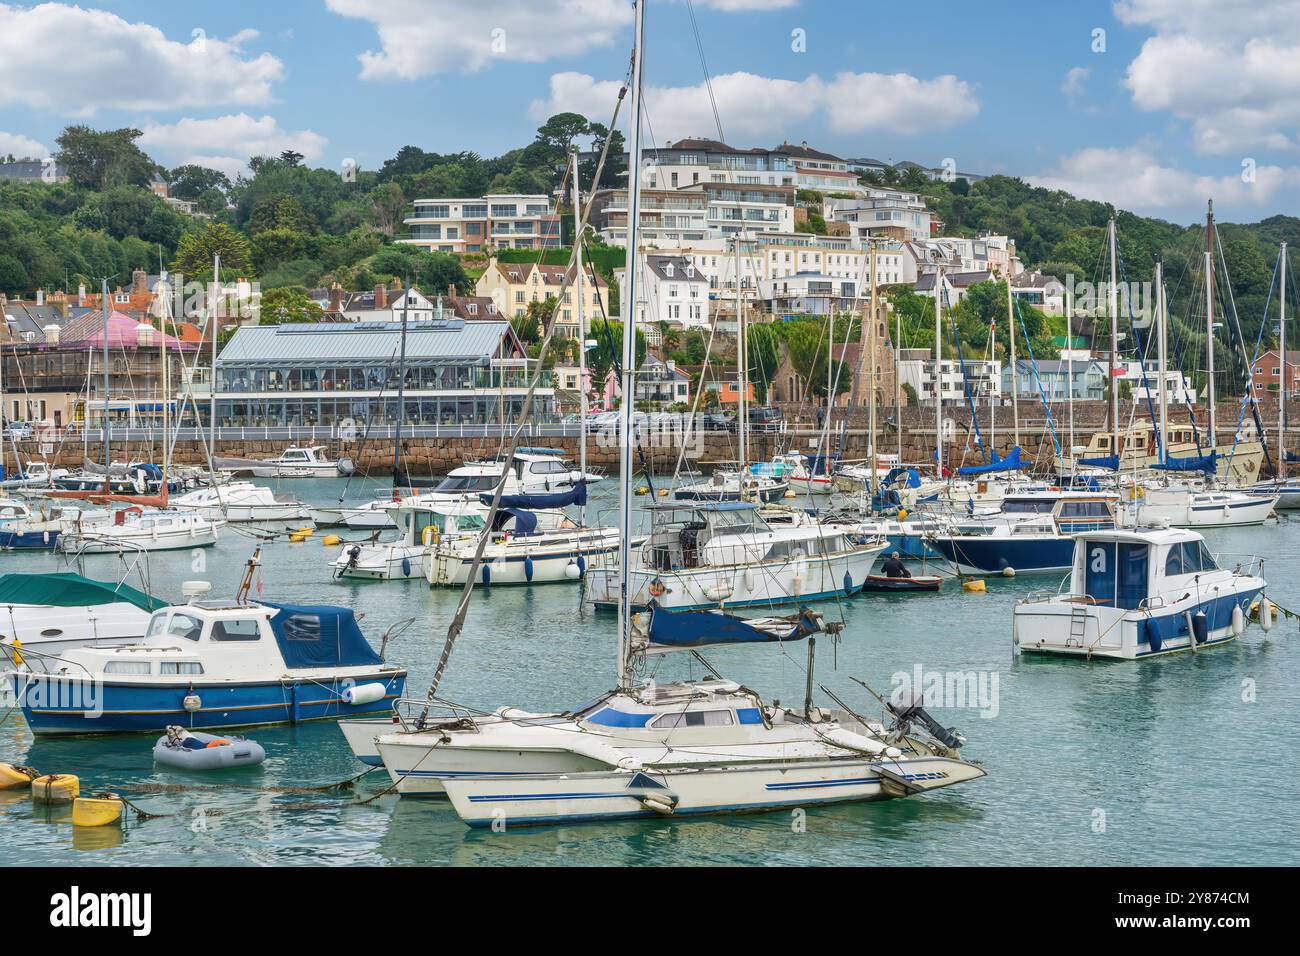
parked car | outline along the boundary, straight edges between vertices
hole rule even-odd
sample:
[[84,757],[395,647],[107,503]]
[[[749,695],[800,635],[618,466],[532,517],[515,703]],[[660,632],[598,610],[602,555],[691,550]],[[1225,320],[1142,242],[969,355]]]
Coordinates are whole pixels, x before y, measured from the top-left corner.
[[764,432],[779,431],[783,418],[780,408],[773,406],[753,406],[748,409],[748,418],[750,431]]
[[24,421],[14,421],[7,424],[3,431],[3,437],[8,440],[31,440],[34,436],[35,432],[31,423]]
[[733,428],[734,422],[734,416],[729,413],[723,412],[708,412],[701,415],[701,426],[703,430],[708,431],[729,430]]

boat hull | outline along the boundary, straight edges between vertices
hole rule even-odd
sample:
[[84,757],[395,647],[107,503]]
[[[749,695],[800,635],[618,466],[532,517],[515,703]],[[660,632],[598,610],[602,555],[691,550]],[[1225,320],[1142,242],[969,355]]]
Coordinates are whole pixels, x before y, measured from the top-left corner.
[[[563,547],[552,551],[530,554],[493,553],[490,547],[480,567],[478,584],[485,586],[578,582],[587,572],[587,567],[592,561],[613,555],[617,549],[617,533],[600,537],[599,543],[575,547]],[[473,563],[473,551],[430,549],[424,556],[425,575],[431,586],[464,586]]]
[[904,593],[915,592],[938,591],[942,583],[942,578],[937,576],[920,576],[909,578],[896,578],[879,575],[870,575],[863,586],[863,591]]
[[953,563],[961,572],[979,574],[1064,573],[1073,566],[1074,540],[1069,537],[1025,537],[979,536],[933,536],[927,543],[937,554]]

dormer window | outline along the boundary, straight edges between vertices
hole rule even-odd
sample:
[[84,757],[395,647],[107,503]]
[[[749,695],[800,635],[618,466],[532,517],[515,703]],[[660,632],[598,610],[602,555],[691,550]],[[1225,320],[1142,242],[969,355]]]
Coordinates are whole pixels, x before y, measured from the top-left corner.
[[674,267],[672,263],[668,263],[664,265],[664,270],[666,277],[670,278],[674,278]]

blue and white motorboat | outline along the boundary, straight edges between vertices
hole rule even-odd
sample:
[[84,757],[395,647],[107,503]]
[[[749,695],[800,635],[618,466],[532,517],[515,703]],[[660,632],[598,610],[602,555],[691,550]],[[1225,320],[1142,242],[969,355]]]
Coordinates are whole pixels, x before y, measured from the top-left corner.
[[287,723],[387,712],[403,692],[407,670],[386,663],[361,634],[352,610],[340,607],[255,603],[198,601],[155,610],[142,641],[114,646],[89,646],[67,651],[50,673],[19,673],[15,684],[27,723],[36,735],[158,732],[173,724],[190,730]]
[[[1021,601],[1013,612],[1013,642],[1023,652],[1131,660],[1180,651],[1195,650],[1227,643],[1242,634],[1252,604],[1265,590],[1261,559],[1252,557],[1228,565],[1217,560],[1206,547],[1202,535],[1194,531],[1162,528],[1088,532],[1076,536],[1069,592]],[[1271,605],[1264,599],[1259,617],[1265,629],[1271,626]]]
[[1056,491],[1010,496],[1005,499],[1002,512],[993,517],[953,523],[945,530],[933,533],[926,539],[930,548],[953,563],[960,572],[978,574],[1062,573],[1070,569],[1074,551],[1074,535],[1082,532],[1112,529],[1116,526],[1114,506],[1117,496],[1106,493],[1063,493]]

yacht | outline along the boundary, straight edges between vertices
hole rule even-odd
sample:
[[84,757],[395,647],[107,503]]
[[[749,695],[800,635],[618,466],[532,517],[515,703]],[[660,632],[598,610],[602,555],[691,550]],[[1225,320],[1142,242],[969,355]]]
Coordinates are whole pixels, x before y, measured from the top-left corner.
[[[1068,590],[1045,598],[1024,599],[1014,607],[1013,642],[1021,652],[1130,660],[1220,645],[1239,637],[1250,616],[1251,604],[1265,591],[1261,559],[1253,557],[1223,563],[1210,553],[1201,534],[1191,530],[1143,529],[1085,532],[1076,537]],[[1260,617],[1266,628],[1271,626],[1271,606],[1263,600]]]
[[1259,494],[1210,488],[1204,489],[1179,484],[1163,485],[1143,482],[1132,486],[1125,505],[1128,517],[1124,524],[1137,525],[1159,522],[1181,528],[1212,528],[1257,525],[1262,524],[1273,512],[1280,495],[1263,493]]
[[111,513],[105,509],[87,508],[75,505],[65,505],[55,501],[45,503],[34,509],[24,502],[5,502],[0,505],[0,550],[55,550],[58,546],[60,537],[65,531],[106,525],[111,519]]
[[347,476],[355,472],[355,464],[350,457],[343,456],[336,460],[329,459],[324,445],[290,446],[278,457],[267,459],[253,459],[218,457],[213,458],[214,467],[222,471],[238,474],[247,473],[255,477],[270,478],[290,478]]
[[111,522],[100,524],[77,523],[63,532],[59,540],[59,550],[76,554],[99,553],[118,553],[124,551],[161,551],[213,546],[217,543],[219,530],[226,522],[219,520],[211,520],[195,512],[146,509],[134,505],[114,513]]
[[709,479],[680,486],[673,490],[673,496],[677,501],[736,502],[745,500],[769,503],[783,500],[790,489],[789,479],[772,475],[745,473],[743,480],[743,494],[741,476],[738,472],[720,469],[713,472]]
[[476,504],[461,502],[453,504],[431,504],[414,498],[401,502],[390,502],[386,514],[390,525],[398,528],[398,537],[392,541],[379,541],[377,532],[373,533],[369,542],[345,542],[331,563],[335,579],[397,580],[417,578],[425,574],[424,563],[425,554],[434,542],[443,538],[476,537],[486,526],[485,511]]
[[171,500],[170,504],[178,509],[195,513],[209,519],[223,520],[232,523],[267,522],[291,522],[297,524],[312,524],[311,509],[293,496],[245,481],[235,481],[226,484],[196,490]]
[[[1214,449],[1205,446],[1203,437],[1193,425],[1167,425],[1167,442],[1162,459],[1156,427],[1150,421],[1138,420],[1119,432],[1121,453],[1118,470],[1111,461],[1110,469],[1125,473],[1153,468],[1170,459],[1215,455],[1216,478],[1231,485],[1250,486],[1259,479],[1264,458],[1263,444],[1255,438],[1244,437],[1235,443],[1221,443]],[[1065,471],[1089,469],[1089,459],[1098,460],[1113,458],[1112,444],[1113,436],[1109,431],[1098,431],[1091,436],[1083,456],[1065,464]]]

